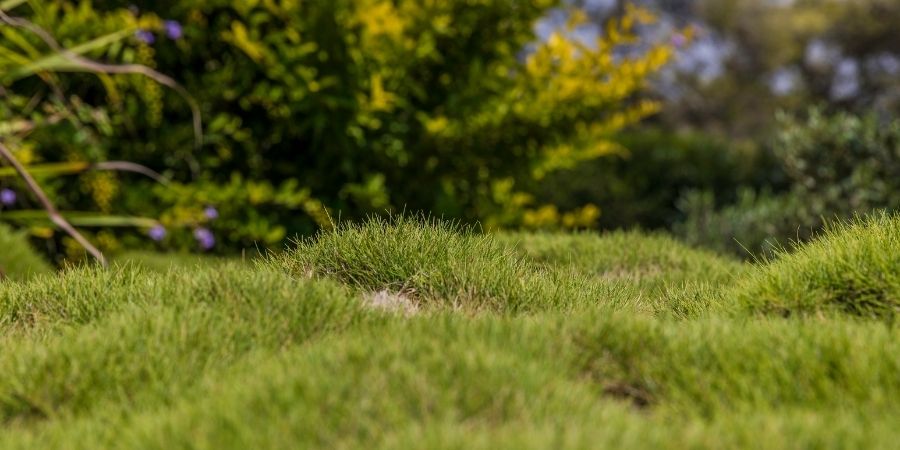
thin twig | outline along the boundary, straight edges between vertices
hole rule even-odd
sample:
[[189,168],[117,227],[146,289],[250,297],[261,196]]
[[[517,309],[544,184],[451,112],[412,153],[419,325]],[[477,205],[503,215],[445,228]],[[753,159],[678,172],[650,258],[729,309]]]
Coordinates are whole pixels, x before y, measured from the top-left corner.
[[127,161],[106,161],[104,162],[98,162],[91,165],[89,170],[105,170],[131,172],[146,176],[163,185],[170,185],[170,180],[159,173],[143,165]]
[[92,255],[103,267],[107,266],[106,260],[102,253],[72,226],[58,211],[55,206],[49,199],[39,185],[30,174],[20,163],[11,151],[0,141],[0,156],[8,162],[18,173],[46,211],[52,222],[59,227],[74,239]]

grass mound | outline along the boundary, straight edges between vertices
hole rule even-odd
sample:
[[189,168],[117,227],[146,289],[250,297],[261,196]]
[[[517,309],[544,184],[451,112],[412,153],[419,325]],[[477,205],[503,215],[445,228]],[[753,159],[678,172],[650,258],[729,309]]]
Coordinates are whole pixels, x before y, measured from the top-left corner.
[[[664,238],[627,233],[608,236],[482,236],[439,223],[402,219],[348,227],[302,243],[295,251],[255,261],[187,261],[167,267],[141,262],[142,256],[108,270],[85,266],[0,287],[0,448],[516,448],[895,448],[900,436],[896,421],[900,410],[900,328],[879,320],[859,320],[846,314],[781,317],[711,309],[702,302],[712,294],[727,302],[733,273],[743,274],[743,268],[703,253],[685,253]],[[665,306],[666,277],[686,292],[674,309],[708,308],[707,314],[682,313],[679,320],[641,308],[609,308],[610,303],[634,295]],[[824,240],[843,243],[867,239],[895,221],[885,217],[849,226]],[[660,275],[647,283],[646,265],[659,265]],[[812,245],[773,264],[806,254],[813,265]],[[610,279],[608,271],[634,270],[638,274]],[[777,269],[768,266],[750,272],[754,279]],[[629,283],[643,286],[631,291],[614,291]],[[890,243],[890,233],[872,237]]]
[[469,310],[507,311],[566,310],[601,306],[655,312],[679,309],[681,315],[692,315],[707,309],[703,302],[684,302],[685,296],[668,295],[665,290],[682,290],[686,284],[702,282],[712,287],[731,281],[745,266],[736,261],[707,252],[692,249],[665,236],[628,232],[604,234],[481,234],[444,222],[400,217],[390,220],[377,219],[360,225],[349,225],[301,242],[295,250],[274,258],[277,264],[295,275],[333,278],[369,292],[392,293],[414,300],[420,305],[447,306]]
[[870,317],[893,317],[900,313],[900,215],[879,214],[830,227],[820,238],[798,247],[792,252],[783,252],[772,262],[761,267],[733,291],[733,296],[753,310],[781,315],[828,313],[837,312]]
[[684,318],[703,316],[722,309],[726,303],[720,292],[744,273],[748,266],[730,257],[692,248],[664,234],[650,234],[634,231],[618,231],[601,234],[591,233],[506,233],[497,235],[498,241],[515,249],[517,254],[541,266],[569,272],[598,282],[620,286],[631,300],[629,306],[655,314]]
[[417,301],[424,306],[445,306],[472,311],[483,310],[512,312],[571,307],[576,305],[595,304],[615,305],[627,301],[618,286],[593,282],[587,278],[551,268],[538,267],[490,235],[479,234],[446,222],[400,217],[388,220],[375,219],[359,225],[345,225],[334,231],[322,233],[315,238],[301,241],[296,249],[274,258],[275,262],[295,276],[320,276],[335,279],[369,292],[394,292]]
[[[900,392],[897,329],[878,323],[772,320],[735,322],[726,318],[683,323],[617,314],[574,319],[553,314],[527,316],[438,314],[380,317],[364,310],[350,320],[340,307],[331,317],[313,313],[313,305],[334,297],[333,284],[307,280],[296,282],[286,320],[262,315],[266,302],[239,298],[233,287],[220,286],[218,296],[234,298],[206,307],[124,309],[92,323],[60,331],[58,337],[11,346],[15,356],[3,358],[1,368],[14,375],[0,385],[7,434],[0,435],[0,447],[43,448],[473,448],[747,448],[835,447],[888,448],[900,434],[892,424],[898,408],[893,400]],[[290,329],[318,322],[332,324],[318,334],[290,333]],[[286,298],[277,300],[273,314],[285,308]]]
[[75,417],[108,408],[130,408],[139,403],[152,405],[173,400],[203,375],[229,366],[251,353],[273,351],[302,343],[319,335],[339,331],[359,319],[359,304],[344,287],[325,281],[293,279],[276,270],[251,269],[234,265],[213,270],[171,271],[161,275],[128,268],[111,269],[81,268],[53,277],[41,277],[27,282],[0,286],[0,342],[4,349],[0,362],[0,424],[34,424],[62,416]]
[[711,317],[685,321],[671,321],[617,314],[574,331],[573,343],[581,369],[609,396],[620,398],[640,407],[660,408],[709,417],[723,414],[727,411],[795,407],[827,409],[845,404],[861,404],[882,408],[895,406],[892,399],[900,397],[900,342],[900,330],[878,322],[868,323],[838,317],[828,322],[798,318],[791,320],[776,318],[745,320],[723,317]]
[[49,264],[38,255],[30,246],[24,233],[12,230],[9,226],[0,223],[0,259],[0,279],[7,278],[13,280],[23,280],[40,273],[50,273],[52,269]]
[[657,288],[702,280],[711,283],[720,283],[729,281],[745,267],[736,260],[706,251],[691,248],[665,235],[632,231],[626,232],[618,231],[603,234],[587,233],[569,234],[553,233],[531,234],[525,233],[503,234],[498,237],[501,242],[514,246],[520,254],[544,265],[569,268],[582,274],[609,280],[623,280],[647,288]]

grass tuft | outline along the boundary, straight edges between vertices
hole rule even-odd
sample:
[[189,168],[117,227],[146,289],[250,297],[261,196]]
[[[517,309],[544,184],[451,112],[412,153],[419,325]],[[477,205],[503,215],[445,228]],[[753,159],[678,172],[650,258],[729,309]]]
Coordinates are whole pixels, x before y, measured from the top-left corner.
[[447,307],[469,311],[521,312],[548,309],[568,309],[578,305],[599,304],[610,306],[620,306],[627,301],[622,287],[611,283],[600,283],[567,271],[538,266],[489,234],[480,234],[454,224],[431,219],[398,217],[390,219],[374,219],[362,224],[341,226],[336,230],[323,233],[314,238],[300,241],[296,249],[273,258],[273,262],[295,276],[332,278],[369,292],[387,291],[401,294],[425,306]]
[[881,213],[847,222],[832,225],[818,239],[795,248],[792,252],[781,252],[776,259],[760,267],[730,293],[742,304],[755,311],[783,315],[801,314],[805,315],[839,313],[867,317],[894,318],[900,311],[900,216]]

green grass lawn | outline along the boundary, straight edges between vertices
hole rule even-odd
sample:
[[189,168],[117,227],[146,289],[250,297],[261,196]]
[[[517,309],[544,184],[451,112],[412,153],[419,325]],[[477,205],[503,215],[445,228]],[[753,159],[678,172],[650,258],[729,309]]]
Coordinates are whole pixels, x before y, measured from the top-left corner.
[[39,274],[51,273],[52,268],[31,249],[23,232],[13,230],[5,224],[0,223],[0,280],[23,280]]
[[755,266],[687,247],[665,236],[634,233],[481,235],[436,222],[401,219],[346,228],[299,243],[294,251],[250,261],[128,255],[113,269],[82,268],[0,283],[0,448],[488,448],[895,448],[900,439],[900,259],[900,217],[877,216],[833,229],[816,242]]

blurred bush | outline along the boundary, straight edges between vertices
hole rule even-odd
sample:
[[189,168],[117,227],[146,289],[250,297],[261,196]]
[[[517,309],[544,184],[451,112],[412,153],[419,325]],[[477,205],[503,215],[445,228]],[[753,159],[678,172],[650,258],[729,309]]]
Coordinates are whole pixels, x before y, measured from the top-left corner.
[[[431,210],[449,217],[484,220],[488,226],[516,225],[524,222],[531,200],[521,191],[534,178],[613,151],[612,133],[655,111],[656,104],[634,100],[646,77],[669,59],[669,46],[660,45],[613,63],[613,52],[635,43],[630,29],[651,18],[636,9],[594,46],[579,44],[562,31],[545,42],[537,42],[532,24],[558,2],[494,0],[479,2],[343,1],[275,5],[267,3],[194,1],[145,5],[168,14],[186,25],[184,45],[156,46],[159,67],[183,80],[208,109],[210,149],[200,157],[200,165],[227,176],[234,171],[279,183],[294,178],[324,204],[347,219],[388,209]],[[569,29],[579,26],[575,15]]]
[[812,108],[804,116],[784,115],[779,116],[779,130],[772,145],[773,152],[790,185],[786,192],[774,193],[744,191],[735,204],[716,210],[712,193],[695,192],[685,197],[681,204],[688,218],[676,229],[683,237],[696,244],[748,254],[766,254],[775,246],[784,244],[790,240],[806,240],[822,228],[825,221],[838,218],[849,218],[856,214],[879,209],[894,210],[900,208],[900,121],[873,114],[858,116],[844,112],[828,114],[817,108]]
[[[210,205],[218,209],[220,230],[243,224],[218,238],[230,248],[255,243],[273,244],[281,237],[322,226],[327,209],[343,220],[388,210],[432,211],[443,216],[482,221],[487,226],[587,226],[597,220],[597,206],[582,204],[563,210],[538,202],[528,191],[548,175],[621,150],[612,139],[618,131],[657,111],[660,106],[639,96],[648,78],[671,58],[671,44],[639,42],[634,30],[655,20],[647,11],[630,7],[620,19],[610,22],[596,42],[581,42],[575,36],[587,17],[571,9],[568,23],[544,41],[535,36],[534,23],[561,2],[502,0],[424,2],[416,0],[342,0],[309,2],[242,0],[134,1],[30,1],[16,10],[58,35],[70,47],[115,28],[133,30],[129,37],[92,54],[109,61],[145,63],[181,82],[201,106],[206,123],[203,149],[193,151],[190,110],[173,94],[133,77],[90,79],[79,75],[59,82],[72,98],[97,100],[98,133],[58,126],[32,134],[21,146],[34,154],[34,160],[124,159],[148,165],[184,182],[169,193],[112,177],[113,186],[97,190],[89,182],[81,192],[54,192],[73,206],[120,202],[146,215],[157,214],[172,228],[163,243],[188,246],[190,231],[177,228],[186,224],[204,225],[198,215]],[[14,86],[24,101],[43,88],[21,83]],[[265,201],[253,201],[244,188],[275,192]],[[78,145],[81,134],[100,135],[90,146]]]
[[801,113],[812,104],[825,103],[829,106],[861,113],[872,109],[900,114],[900,27],[900,2],[893,0],[813,0],[791,1],[729,0],[692,0],[688,1],[655,1],[675,21],[686,20],[696,24],[699,29],[695,45],[684,48],[679,54],[677,82],[667,89],[668,102],[662,115],[668,123],[678,126],[690,125],[700,129],[722,131],[730,135],[752,138],[772,130],[776,111],[783,110]]
[[[67,230],[58,241],[48,242],[47,249],[63,243],[63,251],[53,251],[55,258],[69,252],[81,257],[86,248],[101,262],[103,256],[62,218],[78,215],[79,226],[89,222],[113,226],[128,223],[153,223],[152,219],[107,215],[119,187],[110,172],[97,172],[93,163],[105,159],[105,142],[123,116],[115,107],[124,92],[139,93],[144,85],[158,88],[157,82],[167,84],[165,77],[140,64],[110,66],[94,61],[98,59],[139,64],[131,48],[122,45],[138,28],[155,26],[158,22],[153,18],[139,19],[125,11],[98,16],[87,1],[79,4],[34,2],[23,0],[7,0],[0,3],[0,99],[0,140],[4,147],[4,160],[25,165],[27,169],[0,168],[2,214],[0,219],[28,226],[33,235],[52,239],[56,223]],[[99,92],[107,94],[99,102],[96,93],[81,95],[67,93],[68,83],[83,81],[85,76],[65,77],[67,73],[87,74],[98,80]],[[53,212],[55,200],[67,200],[63,206],[70,207],[86,197],[100,213],[68,210],[60,216]],[[75,44],[65,37],[57,39],[55,31],[90,34]],[[20,178],[27,178],[27,172],[40,179],[38,184],[30,182],[26,191],[35,195],[21,195]],[[72,183],[62,182],[60,176],[83,173],[79,189],[72,189]],[[116,68],[133,73],[143,71],[144,76],[130,78],[109,76]],[[26,17],[17,16],[27,5],[33,12]],[[40,191],[42,184],[54,200],[48,201]],[[111,164],[103,170],[117,170]],[[111,233],[101,233],[101,237],[111,237]]]
[[[191,248],[199,245],[209,251],[223,241],[227,246],[245,249],[275,247],[288,237],[287,232],[289,228],[312,233],[316,228],[303,229],[307,223],[305,219],[313,218],[317,228],[330,228],[331,222],[320,202],[311,197],[309,189],[301,188],[295,180],[289,180],[277,185],[267,181],[248,180],[235,173],[227,182],[201,180],[191,183],[174,183],[167,185],[145,185],[146,192],[137,188],[127,189],[123,194],[123,203],[129,209],[142,209],[159,219],[161,228],[151,230],[150,235],[160,248]],[[126,246],[132,248],[141,247],[146,240],[143,236],[125,238]],[[144,203],[149,194],[158,200],[157,206]],[[189,230],[180,233],[176,230]]]
[[753,142],[746,141],[729,143],[720,138],[696,132],[673,132],[663,128],[646,128],[625,133],[616,138],[626,150],[602,159],[587,162],[572,170],[551,175],[539,187],[536,196],[540,202],[550,203],[566,209],[589,203],[600,205],[602,210],[596,225],[604,229],[630,228],[636,225],[649,229],[668,228],[685,219],[678,201],[684,193],[693,190],[707,190],[717,192],[719,205],[736,201],[739,189],[750,186],[776,185],[783,181],[772,155]]
[[689,243],[722,252],[731,253],[748,259],[769,256],[791,240],[800,241],[809,239],[820,224],[819,218],[810,214],[803,204],[801,198],[790,193],[777,195],[767,191],[759,191],[748,188],[740,191],[736,201],[725,206],[718,206],[715,194],[711,191],[690,191],[680,198],[678,203],[686,217],[684,221],[675,225],[674,230],[677,235]]

